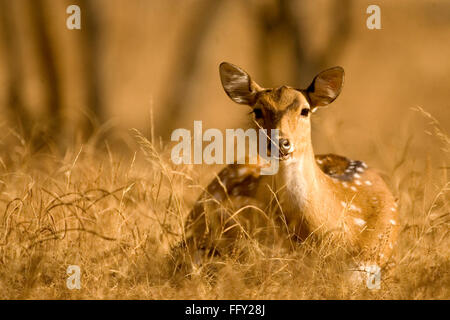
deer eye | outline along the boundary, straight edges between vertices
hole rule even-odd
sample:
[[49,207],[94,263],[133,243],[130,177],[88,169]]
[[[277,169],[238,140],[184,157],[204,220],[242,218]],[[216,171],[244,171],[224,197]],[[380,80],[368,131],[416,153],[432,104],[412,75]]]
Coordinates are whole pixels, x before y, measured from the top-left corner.
[[303,108],[301,111],[301,115],[304,116],[308,116],[310,111],[310,109],[308,108]]
[[255,116],[256,119],[264,117],[263,116],[263,114],[261,109],[254,109],[253,112]]

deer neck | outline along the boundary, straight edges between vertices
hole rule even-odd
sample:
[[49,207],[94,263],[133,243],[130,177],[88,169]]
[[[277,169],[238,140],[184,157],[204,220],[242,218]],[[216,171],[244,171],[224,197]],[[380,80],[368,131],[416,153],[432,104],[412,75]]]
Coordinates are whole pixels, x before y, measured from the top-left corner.
[[312,230],[328,229],[337,227],[337,223],[339,219],[340,210],[335,210],[337,201],[336,196],[333,191],[331,179],[317,166],[314,155],[313,149],[311,143],[308,143],[303,150],[299,150],[296,156],[288,160],[280,166],[280,170],[276,176],[276,185],[279,191],[278,193],[283,212],[290,225],[296,226],[299,224],[306,223],[306,227]]

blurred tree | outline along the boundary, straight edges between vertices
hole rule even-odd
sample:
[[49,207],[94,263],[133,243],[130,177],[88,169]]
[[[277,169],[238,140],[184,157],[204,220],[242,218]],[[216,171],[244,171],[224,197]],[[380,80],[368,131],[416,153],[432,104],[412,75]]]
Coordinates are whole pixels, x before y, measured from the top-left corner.
[[[26,136],[30,136],[35,123],[24,95],[23,51],[28,50],[38,69],[43,99],[41,109],[46,110],[46,114],[42,118],[47,120],[47,135],[38,135],[43,142],[48,137],[61,143],[67,128],[63,114],[67,103],[64,81],[68,74],[62,70],[61,63],[64,52],[61,48],[61,38],[69,32],[74,36],[70,41],[76,42],[75,48],[79,54],[81,63],[76,68],[81,77],[80,88],[74,89],[85,93],[85,115],[81,125],[85,140],[91,136],[104,121],[104,105],[101,84],[102,31],[104,26],[101,20],[102,14],[99,2],[87,0],[67,0],[58,3],[60,13],[65,16],[65,6],[75,4],[81,7],[81,30],[65,31],[65,21],[55,21],[51,19],[50,6],[54,2],[47,0],[24,0],[15,2],[8,0],[0,0],[0,18],[1,33],[5,41],[6,72],[8,80],[7,95],[7,105],[13,118],[21,125]],[[271,84],[276,74],[288,75],[287,80],[293,81],[292,85],[304,85],[304,80],[309,79],[321,69],[335,64],[347,41],[350,31],[350,12],[352,0],[328,0],[332,5],[331,10],[310,15],[327,22],[330,26],[327,35],[324,45],[312,53],[311,48],[311,40],[318,37],[314,33],[316,21],[312,19],[305,19],[305,8],[310,8],[315,2],[300,0],[268,0],[264,1],[236,1],[235,5],[242,6],[248,13],[248,18],[256,21],[259,46],[258,50],[258,61],[262,83]],[[184,100],[192,89],[194,75],[200,63],[201,51],[214,22],[224,6],[225,0],[200,0],[191,7],[192,18],[189,26],[183,29],[184,33],[176,51],[178,55],[170,65],[171,70],[166,70],[170,77],[163,103],[165,112],[158,121],[157,134],[166,139],[183,114],[187,105]],[[26,41],[34,44],[26,48],[20,45],[17,25],[24,20],[30,25],[31,35]],[[20,6],[19,10],[11,10],[15,6]]]
[[61,110],[63,106],[60,75],[56,61],[56,53],[52,45],[52,35],[50,32],[50,24],[46,23],[45,10],[45,5],[44,0],[36,0],[34,1],[27,1],[30,18],[31,28],[34,32],[33,36],[36,47],[36,52],[34,52],[34,57],[38,62],[41,71],[40,78],[42,82],[45,93],[45,97],[46,101],[44,103],[47,109],[47,129],[46,133],[55,139],[60,137],[62,125]]
[[[60,62],[64,53],[56,48],[55,44],[64,33],[52,30],[55,24],[50,23],[48,13],[51,4],[45,0],[27,0],[15,3],[9,0],[0,0],[0,23],[5,49],[8,83],[6,104],[15,123],[21,126],[23,135],[28,139],[33,138],[31,141],[35,148],[39,148],[50,140],[60,144],[64,144],[64,137],[67,133],[63,117],[63,110],[66,106],[64,98],[66,93],[63,84],[64,80]],[[84,88],[75,88],[86,93],[85,103],[86,107],[86,114],[81,125],[84,140],[88,139],[103,119],[103,109],[100,88],[100,53],[99,49],[100,37],[100,29],[99,16],[93,1],[83,0],[74,0],[69,3],[80,6],[82,14],[82,30],[72,32],[80,32],[80,37],[74,37],[77,42],[76,47],[79,52],[82,62],[79,68],[82,79],[79,84]],[[44,98],[41,109],[46,110],[46,114],[42,117],[45,121],[43,130],[36,134],[31,133],[35,128],[35,119],[30,116],[29,109],[24,96],[24,72],[22,68],[24,56],[22,50],[27,50],[38,67],[39,73],[38,77],[42,88]],[[21,22],[24,16],[28,19],[31,35],[20,35],[16,24]],[[25,36],[33,45],[26,48],[21,48],[18,43],[18,36]],[[65,22],[61,21],[61,28],[65,28]]]
[[[311,1],[299,0],[267,0],[269,1],[244,2],[251,18],[256,20],[259,34],[259,72],[262,76],[261,83],[273,84],[273,77],[271,73],[274,51],[280,51],[280,46],[288,47],[288,51],[292,51],[292,58],[289,64],[284,64],[284,69],[275,68],[278,74],[290,74],[296,86],[305,85],[304,80],[309,79],[322,69],[334,65],[345,47],[351,30],[350,19],[352,0],[331,0],[331,10],[314,15],[328,20],[330,25],[328,36],[326,43],[319,52],[311,53],[309,49],[311,35],[307,33],[315,27],[310,24],[316,22],[310,19],[303,19],[301,10],[307,5],[311,5]],[[186,31],[185,41],[181,44],[180,53],[173,65],[174,71],[168,74],[173,75],[169,85],[171,89],[167,94],[164,105],[165,113],[158,122],[157,134],[168,138],[187,104],[183,101],[190,89],[191,80],[199,63],[198,59],[202,45],[211,24],[220,11],[221,1],[210,1],[206,0],[201,3],[193,23]],[[283,35],[283,41],[274,41],[279,35]]]
[[30,117],[24,105],[24,102],[21,93],[21,85],[23,81],[20,59],[20,47],[15,32],[14,20],[11,14],[12,10],[11,5],[11,1],[4,0],[0,0],[0,28],[1,36],[7,44],[5,52],[6,63],[5,66],[6,68],[5,72],[7,76],[6,87],[7,96],[6,99],[6,105],[10,114],[9,115],[21,128],[21,132],[26,136],[30,136]]
[[78,0],[83,13],[82,14],[81,50],[83,55],[83,80],[87,93],[86,103],[87,105],[87,114],[83,125],[85,138],[90,137],[94,132],[105,120],[105,114],[103,96],[101,88],[101,54],[102,24],[100,12],[100,8],[97,8],[95,2],[87,0]]
[[183,41],[179,45],[179,49],[175,50],[180,54],[172,64],[172,69],[167,73],[173,76],[169,81],[170,92],[167,93],[163,103],[165,112],[158,121],[157,133],[165,138],[169,137],[176,124],[177,119],[179,118],[185,105],[184,100],[191,88],[192,79],[199,62],[200,51],[210,28],[221,8],[223,0],[205,0],[200,2],[198,8],[192,8],[196,19],[192,19],[192,23],[189,28],[185,28],[185,33],[182,37]]
[[[300,86],[310,79],[322,69],[335,65],[347,43],[351,29],[351,0],[332,0],[330,10],[323,12],[313,12],[315,19],[327,20],[329,24],[329,30],[327,39],[323,40],[324,45],[319,52],[312,53],[310,49],[313,34],[315,20],[305,18],[307,5],[311,5],[311,1],[299,0],[277,0],[264,2],[256,9],[256,17],[259,27],[259,64],[263,79],[267,83],[273,83],[272,76],[270,72],[273,52],[280,49],[279,46],[287,46],[292,52],[292,65],[281,71],[277,69],[277,73],[290,74],[293,79],[293,86]],[[283,34],[283,42],[273,40]]]

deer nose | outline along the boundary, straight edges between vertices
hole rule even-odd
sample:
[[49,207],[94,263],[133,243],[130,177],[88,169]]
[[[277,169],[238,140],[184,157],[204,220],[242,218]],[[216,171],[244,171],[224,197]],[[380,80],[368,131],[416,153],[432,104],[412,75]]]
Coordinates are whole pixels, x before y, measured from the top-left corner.
[[288,139],[282,138],[279,141],[280,151],[285,154],[286,154],[290,151],[291,147],[290,141]]

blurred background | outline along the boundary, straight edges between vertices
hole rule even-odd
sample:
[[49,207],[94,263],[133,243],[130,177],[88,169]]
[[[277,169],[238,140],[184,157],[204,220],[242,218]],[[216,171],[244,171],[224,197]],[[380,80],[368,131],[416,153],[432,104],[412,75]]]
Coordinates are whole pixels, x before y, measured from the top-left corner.
[[[56,0],[0,0],[0,298],[103,299],[192,299],[450,299],[449,191],[450,143],[450,0]],[[177,283],[165,277],[169,248],[180,241],[186,216],[204,187],[220,169],[213,165],[175,165],[170,159],[170,133],[178,127],[192,129],[194,120],[203,120],[203,128],[244,128],[250,125],[249,107],[233,103],[223,91],[217,66],[224,60],[244,68],[263,88],[286,85],[305,89],[318,72],[340,64],[347,72],[343,92],[333,104],[313,114],[312,136],[315,153],[334,153],[363,161],[380,172],[399,202],[399,223],[402,227],[392,272],[383,273],[383,290],[369,290],[343,284],[344,261],[334,252],[340,248],[325,240],[323,246],[299,246],[293,253],[263,247],[251,241],[249,259],[226,260],[213,285],[209,271]],[[82,272],[82,290],[66,290],[67,265],[80,265]],[[68,5],[81,7],[81,30],[69,30],[66,26]],[[368,6],[377,4],[381,10],[381,30],[367,29]]]
[[[449,129],[450,67],[450,2],[446,0],[399,0],[393,1],[335,0],[124,0],[0,0],[0,119],[4,136],[18,133],[38,149],[51,142],[63,148],[74,141],[85,141],[94,135],[100,140],[134,128],[168,141],[172,130],[179,127],[192,128],[194,120],[203,120],[203,127],[234,128],[247,126],[249,108],[232,103],[222,90],[217,67],[221,61],[227,61],[242,67],[263,87],[285,85],[305,88],[317,73],[326,68],[341,64],[347,73],[343,92],[335,103],[315,115],[313,137],[317,152],[339,152],[355,158],[374,153],[377,143],[394,144],[405,139],[405,135],[424,134],[426,121],[410,108],[420,106],[433,115],[445,129]],[[81,30],[66,29],[67,8],[71,3],[81,7]],[[381,30],[370,30],[366,27],[367,7],[376,3],[381,9]],[[426,138],[421,138],[410,146],[419,155],[427,149]]]

